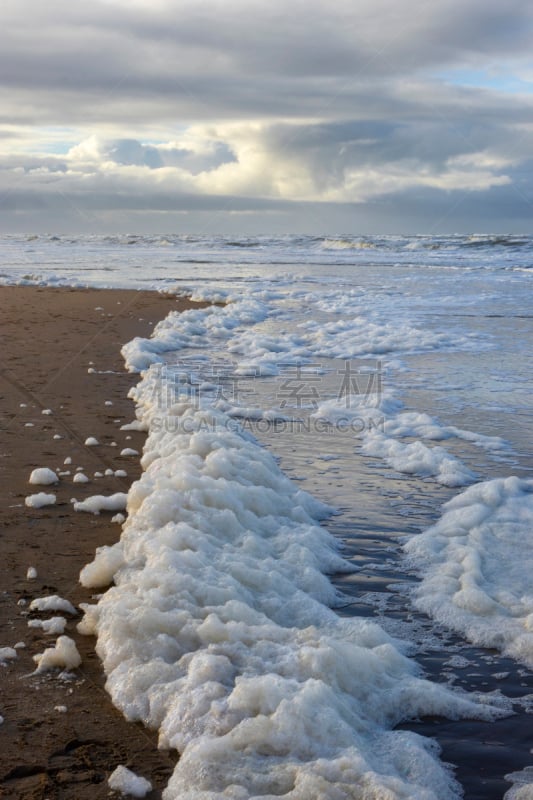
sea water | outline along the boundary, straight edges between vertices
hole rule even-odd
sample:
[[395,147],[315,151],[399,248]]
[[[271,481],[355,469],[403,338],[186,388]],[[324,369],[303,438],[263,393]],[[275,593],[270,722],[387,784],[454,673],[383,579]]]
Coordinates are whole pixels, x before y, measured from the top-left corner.
[[510,785],[503,777],[530,765],[530,669],[533,662],[533,513],[531,383],[531,271],[533,239],[526,236],[250,237],[139,235],[67,237],[51,236],[2,237],[3,282],[155,288],[218,302],[209,308],[169,314],[149,340],[137,339],[123,347],[126,366],[141,376],[133,392],[138,426],[148,430],[141,479],[132,486],[120,543],[100,550],[80,576],[83,584],[99,588],[115,582],[96,605],[87,607],[82,629],[96,633],[111,698],[128,718],[159,729],[161,746],[176,748],[181,755],[165,798],[443,798],[460,796],[461,789],[442,760],[452,761],[468,798],[500,798]]

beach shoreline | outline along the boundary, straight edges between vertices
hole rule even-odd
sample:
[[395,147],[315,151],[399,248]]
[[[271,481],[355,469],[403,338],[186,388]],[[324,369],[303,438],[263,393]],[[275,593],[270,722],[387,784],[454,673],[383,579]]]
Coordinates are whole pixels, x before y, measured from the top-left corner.
[[[2,319],[0,465],[1,506],[0,573],[2,600],[0,607],[1,647],[16,648],[17,658],[7,660],[2,668],[3,691],[0,760],[0,781],[5,797],[20,800],[79,800],[109,797],[107,778],[119,763],[150,779],[154,788],[146,797],[159,798],[176,761],[176,753],[157,751],[157,737],[139,725],[128,723],[112,705],[104,687],[105,677],[94,649],[95,638],[80,636],[75,629],[82,616],[69,617],[65,633],[74,639],[83,661],[72,677],[44,672],[34,676],[34,656],[54,644],[56,637],[44,634],[42,628],[28,626],[29,619],[49,619],[53,614],[28,611],[32,599],[58,594],[75,605],[91,601],[92,592],[79,585],[79,570],[92,560],[96,547],[119,540],[121,529],[108,512],[99,516],[75,511],[70,499],[125,491],[140,474],[139,457],[119,455],[125,447],[141,452],[145,434],[119,428],[136,417],[127,393],[138,377],[125,371],[120,351],[122,345],[136,336],[149,337],[154,325],[171,311],[199,306],[185,299],[143,290],[81,289],[4,286],[0,288],[0,314]],[[31,471],[38,466],[70,473],[53,486],[33,486],[28,483]],[[57,504],[40,508],[27,508],[24,497],[42,491],[56,494]],[[72,483],[78,466],[89,479],[88,483]],[[100,442],[96,447],[84,445],[91,435]],[[28,567],[35,567],[37,578],[27,579]],[[128,476],[109,474],[123,469]]]

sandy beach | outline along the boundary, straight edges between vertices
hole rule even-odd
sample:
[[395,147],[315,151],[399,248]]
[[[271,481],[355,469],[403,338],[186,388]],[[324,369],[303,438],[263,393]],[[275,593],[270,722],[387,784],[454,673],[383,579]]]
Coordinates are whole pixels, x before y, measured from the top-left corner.
[[[120,537],[120,525],[111,522],[111,514],[94,515],[74,512],[70,499],[125,491],[140,472],[138,457],[118,455],[124,447],[142,450],[143,433],[119,430],[121,425],[134,419],[133,403],[125,395],[137,376],[125,373],[119,347],[136,336],[149,336],[154,324],[172,309],[183,310],[190,302],[151,292],[24,287],[1,287],[0,314],[2,321],[0,467],[1,504],[0,575],[1,594],[0,647],[17,647],[17,656],[0,668],[2,680],[0,770],[0,796],[20,800],[94,800],[110,796],[106,778],[120,763],[151,779],[154,789],[147,797],[158,798],[172,770],[177,754],[158,751],[156,737],[140,726],[128,723],[109,701],[93,638],[80,636],[75,629],[82,615],[69,619],[65,633],[75,640],[83,661],[70,680],[60,678],[57,671],[35,675],[34,655],[53,645],[55,638],[28,624],[30,619],[48,619],[52,614],[28,611],[32,599],[56,594],[76,605],[91,600],[91,592],[82,588],[78,580],[80,569],[92,559],[97,546],[114,542]],[[28,482],[31,471],[38,466],[68,472],[55,487],[31,486]],[[25,507],[25,496],[41,491],[52,491],[58,496],[56,505],[37,509]],[[82,467],[89,483],[72,483],[77,467]],[[93,474],[125,469],[127,477]],[[99,447],[83,444],[90,435],[98,439]],[[36,568],[37,578],[27,579],[28,567]]]

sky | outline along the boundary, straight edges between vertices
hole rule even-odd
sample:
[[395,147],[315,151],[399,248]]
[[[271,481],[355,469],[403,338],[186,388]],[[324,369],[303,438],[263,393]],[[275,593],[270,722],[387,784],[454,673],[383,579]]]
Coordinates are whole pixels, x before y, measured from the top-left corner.
[[533,232],[533,2],[527,0],[294,0],[3,0],[0,9],[0,232],[53,232],[354,233]]

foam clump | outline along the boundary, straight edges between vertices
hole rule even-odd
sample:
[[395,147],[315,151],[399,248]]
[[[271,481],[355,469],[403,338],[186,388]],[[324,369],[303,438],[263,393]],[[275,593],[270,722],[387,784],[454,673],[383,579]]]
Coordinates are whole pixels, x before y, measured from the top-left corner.
[[59,635],[63,634],[68,620],[61,616],[55,616],[47,620],[32,619],[28,621],[28,627],[33,628],[41,628],[46,635]]
[[46,648],[44,652],[40,654],[36,654],[33,658],[37,665],[36,673],[39,673],[57,668],[63,668],[69,670],[75,669],[80,665],[82,660],[74,641],[69,637],[65,635],[60,635],[57,640],[54,647]]
[[432,477],[440,484],[451,487],[460,487],[472,482],[476,478],[475,474],[458,459],[451,455],[442,446],[429,447],[420,441],[408,443],[403,443],[375,431],[367,435],[361,451],[369,455],[382,458],[388,466],[401,473],[416,475],[423,477]]
[[244,324],[248,324],[266,319],[269,311],[267,305],[259,300],[245,297],[239,301],[220,307],[213,306],[205,309],[192,309],[182,312],[172,312],[154,328],[152,337],[148,339],[137,337],[123,346],[121,352],[125,360],[127,369],[131,372],[143,372],[153,364],[161,364],[164,360],[164,354],[170,351],[178,351],[187,347],[205,347],[207,341],[212,337],[219,341],[230,340],[234,335],[235,329]]
[[104,511],[121,511],[125,509],[128,497],[126,493],[116,493],[110,496],[98,495],[94,495],[89,497],[82,501],[75,502],[73,506],[75,511],[81,511],[91,513],[97,515]]
[[45,596],[47,597],[35,598],[30,604],[30,611],[37,611],[41,612],[54,611],[59,611],[68,613],[73,615],[77,615],[77,610],[68,600],[57,595]]
[[5,665],[9,661],[16,659],[18,654],[16,649],[11,647],[0,647],[0,664]]
[[97,548],[95,559],[81,570],[80,575],[80,581],[83,586],[87,588],[102,588],[111,584],[114,575],[120,567],[124,565],[124,558],[121,543],[119,542],[111,546],[104,546]]
[[73,479],[73,483],[87,483],[89,482],[89,478],[82,472],[78,472],[74,475]]
[[505,780],[513,783],[512,787],[504,795],[503,800],[533,800],[533,766],[527,766],[521,771],[504,775]]
[[32,508],[39,508],[56,504],[56,496],[53,494],[49,494],[42,492],[36,494],[30,495],[25,497],[25,506]]
[[405,546],[409,558],[422,574],[422,581],[414,593],[415,605],[439,621],[464,634],[477,645],[495,648],[533,667],[533,596],[531,592],[531,576],[533,569],[533,481],[509,477],[478,483],[455,497],[443,506],[444,513],[438,522],[423,533],[412,538]]
[[35,469],[30,473],[29,483],[37,485],[49,485],[58,483],[59,479],[56,473],[52,470],[45,467]]
[[151,783],[143,777],[137,775],[126,767],[120,764],[108,778],[108,785],[111,790],[119,792],[124,795],[139,798],[145,797],[152,789]]
[[[423,440],[431,442],[458,439],[470,442],[480,448],[495,452],[509,450],[509,444],[499,437],[487,436],[443,424],[428,414],[403,410],[403,404],[387,391],[372,394],[348,395],[341,400],[333,399],[322,402],[312,416],[355,434],[361,441],[361,453],[382,459],[386,465],[399,473],[433,479],[444,486],[453,487],[462,487],[476,481],[476,474],[442,446],[428,446]],[[403,442],[404,438],[415,438],[412,442]]]
[[100,443],[95,437],[91,436],[87,437],[84,443],[87,446],[98,446]]
[[148,430],[148,426],[140,420],[136,419],[128,423],[121,425],[120,430],[126,431],[131,430],[145,432]]

